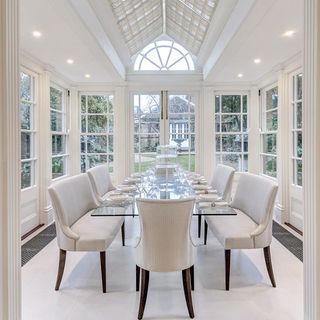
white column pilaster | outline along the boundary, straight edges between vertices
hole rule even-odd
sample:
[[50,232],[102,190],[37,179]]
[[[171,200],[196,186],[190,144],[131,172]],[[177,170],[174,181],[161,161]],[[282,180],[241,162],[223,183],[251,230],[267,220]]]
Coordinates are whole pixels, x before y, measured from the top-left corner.
[[277,165],[277,176],[279,188],[275,208],[275,219],[282,223],[288,221],[289,197],[289,139],[290,129],[289,125],[290,103],[288,95],[289,93],[288,76],[285,72],[281,70],[278,75],[278,122],[277,147],[278,158]]
[[320,57],[319,53],[320,47],[320,4],[318,0],[304,0],[304,76],[303,95],[304,99],[303,106],[303,142],[304,146],[303,155],[304,213],[304,320],[320,320],[320,210],[320,109]]
[[127,87],[121,86],[115,89],[115,114],[114,137],[114,169],[115,175],[114,177],[115,183],[121,183],[125,177],[129,175],[131,170],[131,165],[130,160],[132,159],[129,146],[133,145],[127,140],[133,138],[130,134],[130,123],[131,119],[130,117],[131,113],[129,109],[130,108]]
[[199,172],[205,176],[208,181],[212,181],[211,180],[215,166],[215,138],[214,115],[215,105],[214,92],[213,87],[203,87],[200,92],[199,106],[198,111],[199,119],[198,123],[199,127],[198,133],[200,134],[198,139],[199,143],[198,150]]
[[248,137],[249,141],[248,146],[248,150],[249,154],[248,159],[248,171],[255,174],[259,174],[260,164],[260,120],[259,115],[260,117],[260,112],[259,89],[256,87],[252,87],[250,91],[249,103],[248,108],[249,115]]
[[20,121],[19,96],[19,0],[0,0],[0,182],[0,283],[0,320],[17,320],[21,319],[21,281],[20,268],[21,264],[20,231],[20,174],[21,170],[20,159]]
[[70,89],[69,106],[70,123],[69,140],[69,145],[68,143],[69,149],[69,175],[76,175],[81,172],[80,163],[80,156],[81,152],[80,147],[80,130],[81,132],[80,123],[80,111],[79,92],[77,88],[73,87]]
[[46,224],[50,224],[53,220],[53,211],[50,199],[48,192],[48,188],[51,183],[51,168],[52,164],[51,161],[51,157],[52,149],[51,151],[50,116],[50,89],[51,73],[48,71],[44,71],[40,76],[39,87],[40,91],[39,106],[39,172],[39,193],[40,215],[40,222]]

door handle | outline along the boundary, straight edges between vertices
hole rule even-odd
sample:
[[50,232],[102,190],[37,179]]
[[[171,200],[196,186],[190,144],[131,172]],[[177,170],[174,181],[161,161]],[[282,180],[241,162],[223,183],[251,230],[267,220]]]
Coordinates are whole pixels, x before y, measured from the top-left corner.
[[166,120],[168,120],[168,103],[169,105],[168,100],[168,91],[165,91],[165,97],[166,111]]
[[161,114],[161,120],[163,120],[163,101],[164,103],[163,95],[163,91],[161,91],[160,100]]

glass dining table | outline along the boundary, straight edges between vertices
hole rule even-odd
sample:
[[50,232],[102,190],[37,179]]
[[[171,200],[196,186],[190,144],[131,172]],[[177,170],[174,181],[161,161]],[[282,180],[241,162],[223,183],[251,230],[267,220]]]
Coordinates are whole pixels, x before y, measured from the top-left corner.
[[203,200],[199,199],[199,191],[194,190],[194,187],[183,171],[169,179],[166,177],[156,177],[152,171],[139,178],[131,178],[131,180],[127,181],[128,185],[122,185],[108,195],[103,203],[97,208],[92,211],[91,215],[96,217],[103,216],[140,216],[136,206],[136,199],[140,198],[172,200],[174,199],[193,198],[195,199],[195,204],[193,212],[193,215],[201,217],[202,216],[220,216],[235,215],[237,214],[235,210],[227,205],[219,205],[219,202],[209,201],[205,202],[207,207],[201,208],[199,205],[200,200],[203,204]]

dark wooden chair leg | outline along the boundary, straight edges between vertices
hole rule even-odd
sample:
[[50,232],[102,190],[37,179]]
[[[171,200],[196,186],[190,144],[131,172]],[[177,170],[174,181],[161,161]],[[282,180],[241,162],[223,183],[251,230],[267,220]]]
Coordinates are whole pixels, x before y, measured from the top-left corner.
[[225,250],[225,288],[228,292],[229,291],[230,273],[230,265],[231,255],[231,251],[232,250],[229,249]]
[[202,218],[201,214],[198,214],[198,238],[202,237],[201,236],[201,221],[202,223],[201,219],[202,221],[201,217]]
[[100,261],[101,269],[102,283],[103,293],[106,293],[106,255],[105,251],[101,251],[103,252],[100,252]]
[[207,243],[207,237],[208,229],[208,225],[205,219],[204,222],[204,245],[208,244]]
[[139,291],[140,283],[140,267],[136,265],[136,289],[137,293]]
[[191,284],[191,290],[194,291],[194,265],[190,267]]
[[276,283],[275,280],[272,266],[270,250],[270,246],[263,248],[264,252],[265,261],[266,265],[269,276],[271,282],[273,287],[276,287]]
[[191,281],[190,268],[182,271],[183,285],[186,302],[190,318],[194,318],[194,313],[192,301],[191,290]]
[[142,275],[141,284],[140,303],[139,307],[138,318],[140,320],[143,318],[147,297],[149,281],[149,271],[145,270],[141,268],[141,277]]
[[56,291],[59,290],[63,275],[65,266],[66,256],[66,251],[62,249],[60,249],[59,256],[59,262],[58,271],[55,288]]
[[122,246],[125,246],[125,221],[124,221],[121,227],[121,231],[122,241]]

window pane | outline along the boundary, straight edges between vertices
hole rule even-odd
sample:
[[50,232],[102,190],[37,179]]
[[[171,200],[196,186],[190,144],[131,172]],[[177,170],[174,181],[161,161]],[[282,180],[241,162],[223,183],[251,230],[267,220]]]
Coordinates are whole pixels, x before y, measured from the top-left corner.
[[155,134],[159,134],[160,132],[160,123],[158,122],[152,122],[146,123],[142,122],[144,123],[140,123],[140,127],[138,122],[135,126],[135,132],[146,133]]
[[88,116],[88,132],[91,133],[106,133],[108,129],[108,116],[104,115],[92,115]]
[[241,96],[239,95],[223,95],[222,98],[221,102],[222,104],[222,108],[221,112],[224,113],[240,113],[241,111]]
[[215,130],[216,132],[220,132],[220,117],[221,116],[217,115],[215,117]]
[[109,135],[108,138],[108,151],[109,153],[113,153],[114,149],[113,151],[113,135]]
[[52,158],[52,179],[54,179],[64,175],[64,157],[56,157]]
[[220,96],[215,96],[215,111],[216,113],[220,113]]
[[88,162],[89,168],[91,168],[95,166],[100,164],[104,164],[108,163],[108,156],[106,155],[88,155],[87,158],[88,158]]
[[248,136],[249,135],[245,134],[243,136],[243,150],[244,152],[248,152]]
[[278,128],[278,111],[276,110],[272,110],[274,111],[268,112],[266,114],[266,130],[269,131],[276,131]]
[[222,151],[225,152],[241,152],[241,135],[222,135]]
[[295,161],[296,163],[295,167],[296,171],[296,184],[300,186],[302,186],[302,160],[297,160]]
[[20,74],[20,94],[21,100],[31,101],[32,99],[32,91],[31,93],[32,87],[32,77],[22,72]]
[[81,171],[82,173],[86,172],[86,157],[85,155],[81,155],[80,159]]
[[31,105],[27,103],[21,103],[20,110],[20,111],[21,129],[28,130],[32,129],[31,128]]
[[21,135],[21,159],[30,159],[31,157],[31,141],[32,135],[33,134],[29,133],[22,132]]
[[248,128],[247,129],[248,121],[247,123],[248,116],[247,115],[243,115],[243,131],[246,132]]
[[268,156],[262,156],[263,162],[263,173],[269,176],[276,178],[277,176],[277,159],[276,157]]
[[63,93],[62,91],[52,87],[50,87],[50,108],[53,109],[61,111],[63,110]]
[[243,113],[247,113],[247,95],[243,95],[245,96],[242,96],[243,102]]
[[189,106],[190,96],[186,95],[169,95],[169,100],[170,98],[169,105],[169,112],[172,113],[189,113]]
[[51,110],[51,131],[62,132],[63,130],[63,117],[62,113],[59,113]]
[[94,135],[89,135],[91,136],[87,136],[87,153],[106,153],[108,152],[107,143],[107,136],[105,135],[100,136]]
[[296,155],[297,157],[302,158],[303,149],[302,138],[302,132],[297,132],[296,135]]
[[277,154],[277,135],[275,134],[264,134],[263,137],[263,153]]
[[87,102],[86,96],[82,95],[81,98],[81,113],[86,113],[87,109],[86,111],[86,100]]
[[81,116],[81,132],[84,133],[86,132],[86,122],[87,124],[86,116]]
[[32,163],[31,161],[29,162],[25,162],[21,163],[21,188],[23,189],[31,186],[32,184]]
[[244,172],[248,172],[248,154],[244,154],[243,157],[243,170]]
[[297,92],[296,96],[297,100],[301,100],[302,98],[302,74],[300,74],[296,76],[296,81],[297,89],[296,87]]
[[276,87],[271,89],[266,92],[266,110],[273,109],[278,107],[278,87]]
[[65,154],[66,152],[66,139],[65,135],[52,135],[52,155]]
[[88,113],[107,113],[109,109],[109,104],[110,104],[109,100],[109,96],[87,96],[88,109]]
[[300,103],[297,103],[296,108],[296,128],[298,129],[302,129],[302,102],[298,102]]
[[241,169],[241,156],[238,154],[222,154],[222,163],[226,165],[234,168],[235,170],[240,171]]
[[146,135],[142,134],[141,136],[140,134],[140,152],[144,153],[155,152],[158,145],[160,144],[159,139],[160,139],[159,136],[151,135]]
[[222,115],[221,118],[221,126],[222,132],[241,132],[241,116],[239,115]]
[[221,135],[216,135],[216,152],[221,152]]

